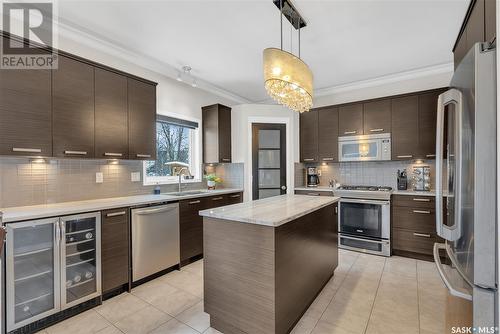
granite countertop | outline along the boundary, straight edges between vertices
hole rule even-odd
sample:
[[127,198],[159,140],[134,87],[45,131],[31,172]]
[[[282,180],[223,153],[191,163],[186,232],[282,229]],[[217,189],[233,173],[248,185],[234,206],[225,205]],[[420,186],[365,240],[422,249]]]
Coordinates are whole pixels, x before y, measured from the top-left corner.
[[341,198],[326,196],[316,197],[304,195],[299,195],[289,194],[258,200],[236,204],[228,206],[200,211],[200,215],[207,217],[266,226],[277,227],[302,216],[334,203]]
[[310,187],[304,186],[298,186],[300,187],[295,187],[294,190],[309,191],[313,192],[316,191],[333,192],[334,190],[334,188],[327,186]]
[[[227,189],[207,190],[198,190],[204,192],[200,194],[190,194],[179,196],[170,195],[167,193],[156,195],[151,194],[90,200],[67,202],[48,204],[28,206],[4,208],[0,208],[0,211],[3,212],[3,223],[67,215],[95,211],[124,207],[136,206],[166,202],[170,202],[187,199],[238,192],[244,191],[243,189],[235,188],[225,188]],[[189,193],[197,190],[187,190],[184,192]]]
[[[399,190],[395,189],[392,194],[393,195],[400,195],[419,196],[434,196],[436,195],[435,190],[427,191],[404,190]],[[443,191],[443,196],[447,197],[448,195],[447,191]]]

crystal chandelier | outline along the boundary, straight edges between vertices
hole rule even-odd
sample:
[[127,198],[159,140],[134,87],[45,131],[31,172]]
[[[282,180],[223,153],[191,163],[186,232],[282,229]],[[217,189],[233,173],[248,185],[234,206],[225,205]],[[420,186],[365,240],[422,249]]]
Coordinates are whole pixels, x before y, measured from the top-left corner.
[[290,8],[287,17],[298,32],[299,41],[298,52],[298,57],[290,53],[283,50],[282,26],[283,10],[283,0],[278,0],[281,12],[280,16],[281,24],[281,48],[268,48],[264,50],[263,56],[265,87],[268,94],[279,103],[286,106],[292,110],[302,113],[309,111],[312,106],[313,90],[313,75],[307,64],[300,59],[300,34],[301,24],[305,25],[299,14],[295,10],[287,1],[286,5]]

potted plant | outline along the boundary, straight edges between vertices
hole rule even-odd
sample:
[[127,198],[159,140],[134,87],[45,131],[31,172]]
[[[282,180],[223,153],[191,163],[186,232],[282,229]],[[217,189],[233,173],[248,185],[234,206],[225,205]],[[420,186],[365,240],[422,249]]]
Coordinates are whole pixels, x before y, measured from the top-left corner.
[[216,184],[222,182],[222,179],[214,174],[209,174],[205,176],[205,178],[207,181],[207,185],[209,190],[213,190],[216,188]]

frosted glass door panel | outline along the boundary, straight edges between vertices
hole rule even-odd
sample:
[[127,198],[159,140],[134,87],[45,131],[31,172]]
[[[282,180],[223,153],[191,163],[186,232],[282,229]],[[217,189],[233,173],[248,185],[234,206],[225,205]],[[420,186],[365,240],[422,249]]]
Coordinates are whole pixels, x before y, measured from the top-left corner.
[[280,157],[281,153],[280,150],[266,150],[260,149],[259,152],[259,168],[280,168]]
[[280,147],[280,130],[260,130],[259,133],[259,148],[270,148],[279,149]]
[[259,170],[259,187],[274,187],[279,188],[280,186],[280,171],[278,170]]

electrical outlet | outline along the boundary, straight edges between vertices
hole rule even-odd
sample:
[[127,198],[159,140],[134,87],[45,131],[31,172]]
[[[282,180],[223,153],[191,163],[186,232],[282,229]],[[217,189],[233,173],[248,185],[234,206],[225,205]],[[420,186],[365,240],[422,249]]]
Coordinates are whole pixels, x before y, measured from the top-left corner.
[[140,182],[141,176],[140,177],[140,172],[131,172],[131,182]]
[[103,183],[103,173],[101,172],[96,172],[96,183]]
[[322,173],[320,168],[319,170],[318,168],[317,172],[318,176],[321,176]]

